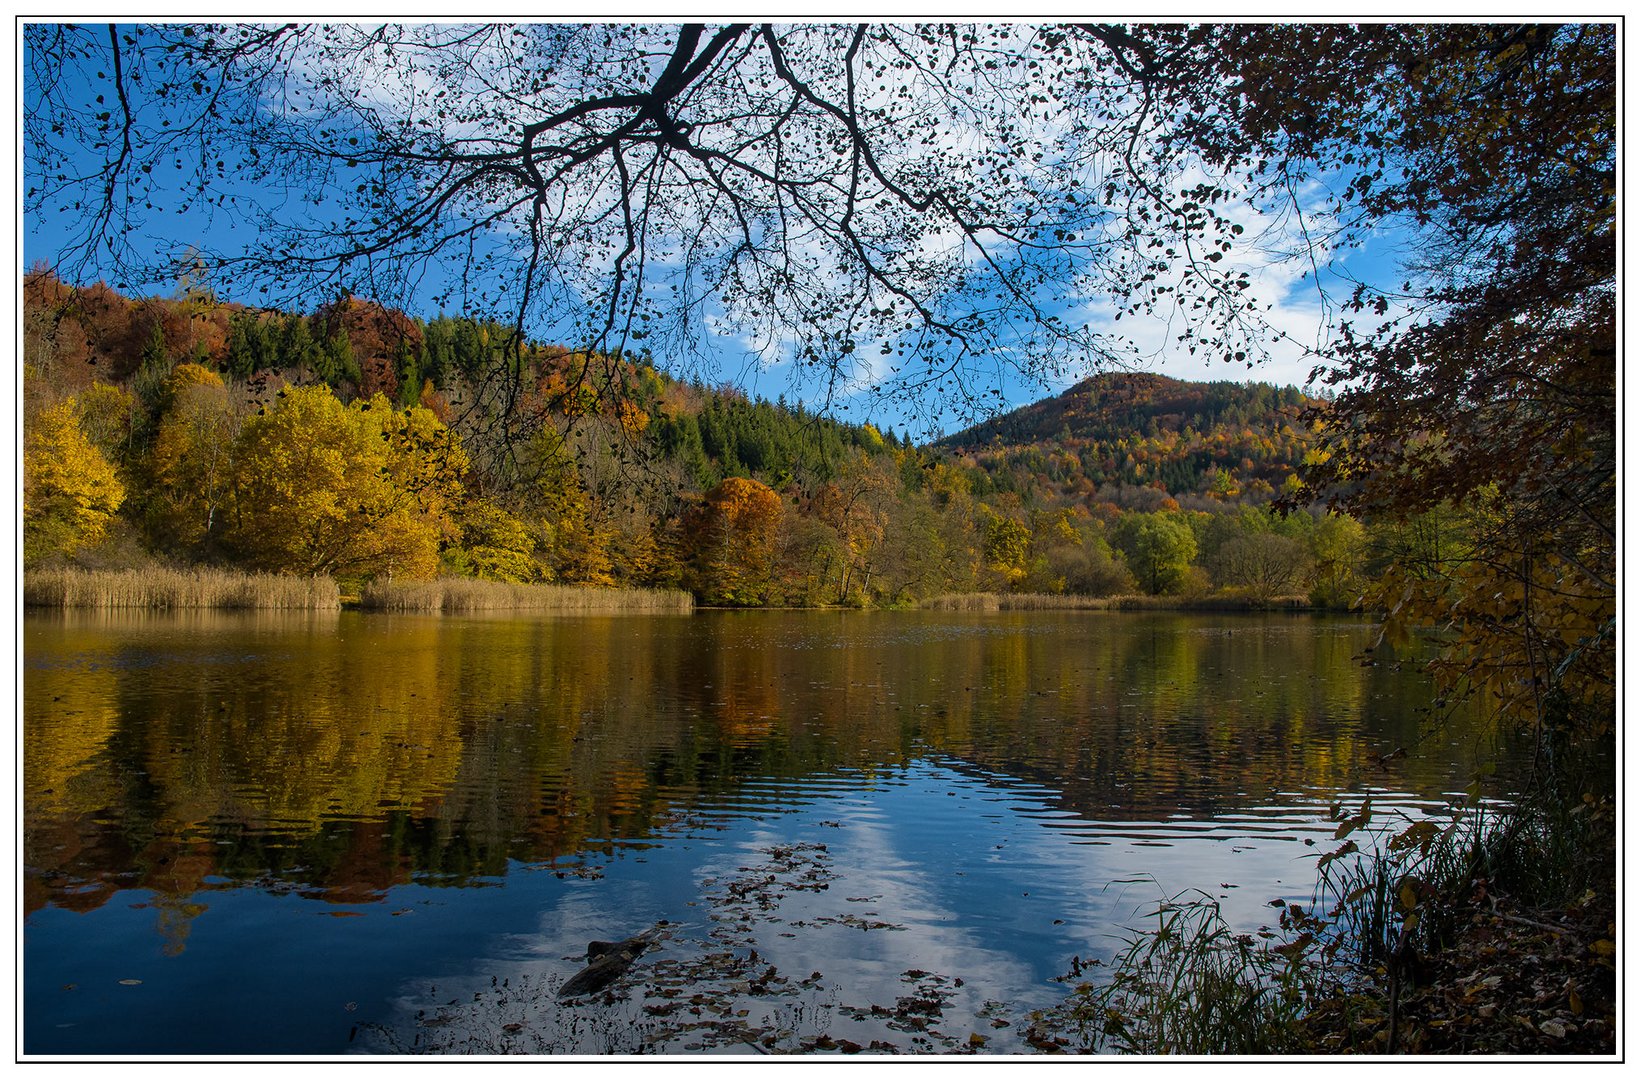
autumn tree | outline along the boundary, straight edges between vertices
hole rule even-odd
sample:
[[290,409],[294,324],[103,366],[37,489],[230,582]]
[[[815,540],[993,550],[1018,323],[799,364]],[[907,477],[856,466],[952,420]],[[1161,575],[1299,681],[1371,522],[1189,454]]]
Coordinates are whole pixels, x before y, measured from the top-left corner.
[[23,540],[26,565],[52,556],[71,555],[101,541],[125,497],[125,490],[113,467],[81,429],[76,413],[72,398],[40,413],[30,424],[24,440],[23,471]]
[[287,573],[426,578],[437,573],[440,545],[455,536],[454,511],[467,459],[451,434],[426,410],[397,411],[382,397],[344,407],[325,386],[285,387],[270,410],[248,419],[235,446],[231,518],[226,541],[248,564]]
[[[1431,623],[1452,631],[1439,667],[1451,687],[1480,686],[1506,714],[1553,726],[1611,727],[1616,681],[1616,312],[1616,67],[1612,26],[1422,27],[1342,35],[1343,50],[1302,77],[1296,89],[1314,103],[1311,134],[1299,133],[1273,98],[1265,98],[1245,120],[1260,145],[1297,142],[1307,159],[1341,167],[1351,179],[1344,198],[1363,218],[1404,220],[1420,226],[1403,290],[1359,288],[1349,301],[1350,327],[1325,378],[1339,391],[1323,414],[1326,455],[1308,465],[1301,499],[1321,495],[1365,518],[1412,522],[1433,511],[1466,521],[1466,542],[1449,546],[1441,559],[1398,559],[1371,598],[1391,615],[1391,630]],[[1360,111],[1359,99],[1321,85],[1342,71],[1396,96],[1393,121]],[[1383,135],[1382,148],[1355,161],[1345,157],[1345,135]]]
[[163,410],[147,458],[142,492],[150,535],[161,550],[189,550],[215,539],[226,523],[225,509],[232,481],[232,455],[240,421],[221,377],[197,364],[179,364],[171,373],[165,389]]
[[592,495],[585,482],[570,440],[557,427],[540,427],[526,445],[523,471],[534,478],[527,500],[537,509],[545,534],[540,553],[556,580],[572,584],[605,586],[613,583],[610,532],[599,519]]
[[95,382],[75,398],[75,408],[81,429],[104,456],[117,465],[128,458],[131,452],[136,404],[131,394],[122,388],[101,382]]
[[534,557],[537,539],[527,522],[486,499],[476,498],[463,503],[460,509],[460,542],[446,550],[444,558],[445,565],[458,574],[488,580],[519,583],[539,580],[543,569]]
[[968,591],[977,587],[981,570],[975,524],[972,517],[948,504],[940,505],[928,489],[904,491],[891,507],[883,541],[877,549],[875,564],[882,597],[893,604],[943,593]]
[[24,276],[22,287],[22,341],[25,359],[40,375],[44,382],[74,390],[90,382],[96,370],[88,337],[77,308],[78,293],[45,264],[32,267]]
[[[893,476],[858,449],[839,468],[836,480],[822,485],[809,500],[808,511],[834,533],[836,542],[827,570],[833,589],[824,599],[829,602],[848,602],[852,596],[869,597],[876,550],[883,540],[896,485]],[[881,448],[882,438],[866,424],[867,439]]]
[[760,481],[732,476],[707,493],[685,523],[686,538],[694,553],[695,591],[706,603],[738,605],[760,604],[768,595],[784,511],[780,496]]
[[1026,575],[1031,542],[1031,530],[1025,523],[1005,514],[1001,514],[985,506],[982,511],[983,525],[982,553],[987,568],[1001,577],[1005,584],[1011,585]]
[[1039,513],[1033,533],[1034,576],[1053,591],[1099,596],[1118,594],[1132,590],[1133,580],[1121,556],[1113,551],[1102,524],[1078,508],[1079,513],[1064,509],[1051,513]]
[[1315,564],[1315,575],[1310,594],[1313,602],[1328,608],[1350,608],[1361,599],[1366,584],[1367,530],[1356,519],[1340,513],[1327,513],[1318,520],[1311,536],[1311,551]]
[[839,532],[801,504],[797,513],[783,513],[777,565],[780,602],[797,606],[832,603],[839,599],[840,570],[848,561]]
[[1308,584],[1312,563],[1306,544],[1297,539],[1268,532],[1252,532],[1233,538],[1221,546],[1216,553],[1214,570],[1217,581],[1257,599],[1265,600],[1303,590]]

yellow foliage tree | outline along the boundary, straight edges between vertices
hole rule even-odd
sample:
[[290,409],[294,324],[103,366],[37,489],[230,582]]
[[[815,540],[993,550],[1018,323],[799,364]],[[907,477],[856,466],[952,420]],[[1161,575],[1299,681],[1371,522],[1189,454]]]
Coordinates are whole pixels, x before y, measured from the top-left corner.
[[1009,517],[999,515],[989,507],[981,506],[984,523],[984,557],[989,568],[1001,576],[1010,586],[1026,576],[1032,536],[1028,525]]
[[134,398],[127,390],[100,382],[96,382],[76,398],[76,411],[81,428],[92,442],[110,461],[119,461],[128,449],[133,428]]
[[101,541],[114,514],[124,501],[125,490],[113,467],[80,428],[73,398],[37,414],[24,442],[24,559],[27,564],[52,555],[68,555]]
[[323,385],[282,390],[274,408],[247,421],[235,448],[233,506],[228,542],[249,563],[274,571],[367,578],[378,576],[428,578],[437,573],[440,544],[457,534],[452,514],[468,462],[454,435],[426,408],[399,413],[382,397],[344,407]]
[[604,586],[614,585],[611,545],[615,531],[599,519],[566,436],[550,426],[544,426],[530,442],[531,465],[536,475],[535,496],[542,511],[547,538],[540,555],[550,564],[555,580],[569,584]]
[[165,404],[148,458],[147,523],[153,538],[164,546],[195,547],[222,530],[223,511],[231,480],[232,452],[238,421],[221,378],[197,364],[180,364],[168,377],[161,396]]
[[472,499],[462,510],[462,541],[447,553],[447,563],[457,572],[486,580],[516,583],[536,581],[541,577],[541,569],[533,556],[537,542],[526,522],[485,499]]

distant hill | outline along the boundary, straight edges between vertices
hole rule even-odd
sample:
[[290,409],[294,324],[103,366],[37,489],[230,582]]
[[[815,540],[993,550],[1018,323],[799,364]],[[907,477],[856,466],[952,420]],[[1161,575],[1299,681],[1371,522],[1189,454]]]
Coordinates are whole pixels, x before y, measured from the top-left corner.
[[1028,405],[943,439],[938,445],[983,471],[994,490],[1018,492],[1026,501],[1050,504],[1107,501],[1133,505],[1132,489],[1148,489],[1193,502],[1264,502],[1281,489],[1313,444],[1301,414],[1314,401],[1292,387],[1224,381],[1192,382],[1146,373],[1110,373],[1086,379],[1057,396]]

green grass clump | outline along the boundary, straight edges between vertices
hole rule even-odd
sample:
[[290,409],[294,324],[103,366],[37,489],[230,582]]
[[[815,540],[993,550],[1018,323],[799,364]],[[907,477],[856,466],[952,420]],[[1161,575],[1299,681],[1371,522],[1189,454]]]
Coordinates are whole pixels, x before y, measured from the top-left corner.
[[1161,903],[1154,928],[1133,930],[1125,948],[1114,960],[1111,978],[1101,985],[1084,984],[1048,1020],[1054,1029],[1077,1037],[1083,1050],[1145,1055],[1256,1054],[1278,1052],[1297,1041],[1294,1034],[1315,991],[1312,981],[1319,972],[1308,952],[1233,931],[1222,918],[1218,902],[1206,894],[1186,894]]

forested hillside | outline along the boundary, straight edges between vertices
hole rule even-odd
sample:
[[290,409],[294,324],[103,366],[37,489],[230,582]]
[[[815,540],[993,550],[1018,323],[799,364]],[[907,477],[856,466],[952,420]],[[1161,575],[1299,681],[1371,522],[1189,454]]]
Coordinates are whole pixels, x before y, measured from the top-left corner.
[[1149,373],[1111,373],[1087,379],[1060,394],[966,430],[941,442],[983,470],[992,489],[1025,493],[1047,502],[1105,500],[1122,503],[1136,499],[1130,488],[1166,492],[1184,505],[1207,509],[1235,501],[1262,502],[1298,482],[1290,479],[1312,448],[1312,432],[1300,415],[1311,401],[1292,387],[1279,389],[1264,383],[1187,382]]
[[1106,375],[927,448],[912,447],[893,433],[669,377],[647,358],[595,356],[513,339],[506,327],[442,315],[428,320],[346,296],[304,315],[221,303],[204,286],[184,281],[171,298],[130,299],[101,284],[76,289],[42,269],[25,278],[25,561],[30,565],[214,564],[357,581],[459,575],[503,581],[682,587],[715,604],[904,604],[951,591],[1226,594],[1254,600],[1303,593],[1330,605],[1352,600],[1369,557],[1367,532],[1350,518],[1302,512],[1279,519],[1265,507],[1310,449],[1298,392],[1254,384],[1188,383],[1147,375]]

